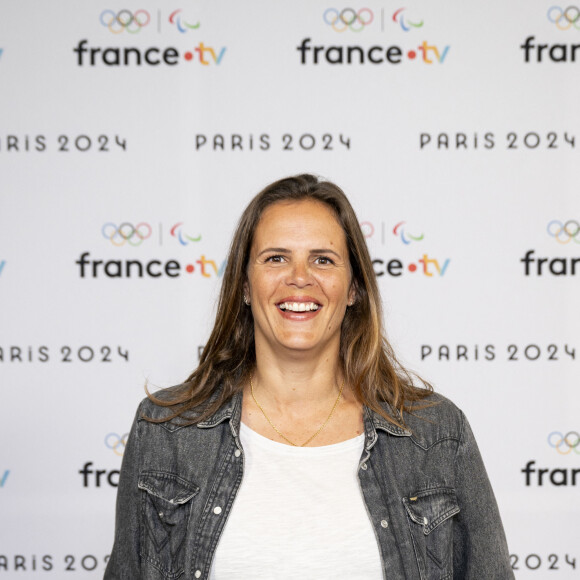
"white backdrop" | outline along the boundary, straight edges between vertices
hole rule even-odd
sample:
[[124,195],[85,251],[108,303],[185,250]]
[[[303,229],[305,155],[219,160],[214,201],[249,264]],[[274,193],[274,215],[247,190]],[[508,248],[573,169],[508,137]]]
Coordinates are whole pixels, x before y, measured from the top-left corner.
[[9,577],[101,577],[112,542],[115,490],[125,437],[146,383],[164,387],[183,380],[194,366],[209,329],[228,242],[237,218],[251,197],[271,180],[300,172],[314,172],[337,182],[350,196],[365,231],[382,290],[389,336],[403,360],[466,411],[476,434],[502,511],[516,578],[580,578],[580,548],[574,529],[580,513],[579,352],[577,295],[580,272],[580,203],[576,188],[580,135],[580,46],[580,8],[538,0],[446,2],[332,4],[316,0],[232,2],[139,3],[18,0],[0,5],[0,514],[0,574]]

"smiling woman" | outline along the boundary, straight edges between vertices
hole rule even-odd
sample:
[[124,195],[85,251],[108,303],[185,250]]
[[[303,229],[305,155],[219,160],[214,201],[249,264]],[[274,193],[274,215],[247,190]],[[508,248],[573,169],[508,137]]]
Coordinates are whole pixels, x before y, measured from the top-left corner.
[[370,257],[356,216],[344,193],[337,186],[310,175],[299,175],[270,184],[251,201],[241,218],[231,244],[214,326],[198,366],[183,384],[149,396],[140,407],[127,444],[119,483],[115,544],[104,578],[290,579],[300,577],[320,580],[341,578],[496,579],[512,578],[501,520],[473,435],[462,412],[399,364],[383,333],[381,302]]

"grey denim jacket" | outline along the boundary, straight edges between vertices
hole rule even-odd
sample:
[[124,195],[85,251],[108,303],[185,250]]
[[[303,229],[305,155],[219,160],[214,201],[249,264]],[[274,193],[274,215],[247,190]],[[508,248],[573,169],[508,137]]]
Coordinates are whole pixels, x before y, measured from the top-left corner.
[[[365,444],[358,471],[358,477],[370,520],[375,532],[382,562],[384,578],[428,580],[458,579],[467,580],[503,580],[513,578],[505,537],[496,502],[472,432],[464,415],[454,404],[440,395],[432,395],[431,400],[438,404],[405,417],[408,430],[398,428],[368,408],[364,409]],[[175,420],[159,424],[148,422],[141,417],[162,418],[168,411],[145,399],[140,406],[125,449],[118,491],[115,540],[104,580],[145,580],[208,579],[216,548],[243,478],[244,454],[239,438],[242,393],[236,395],[210,418],[196,425],[184,426]],[[306,570],[302,577],[311,580]],[[241,570],[238,578],[246,580]]]

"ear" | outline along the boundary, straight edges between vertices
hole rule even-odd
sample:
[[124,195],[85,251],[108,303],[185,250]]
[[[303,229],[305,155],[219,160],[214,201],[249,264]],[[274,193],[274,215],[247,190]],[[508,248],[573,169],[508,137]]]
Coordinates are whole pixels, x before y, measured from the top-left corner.
[[249,284],[247,280],[243,283],[243,294],[242,298],[244,303],[246,306],[250,306],[251,302],[251,295],[249,289]]
[[348,295],[348,305],[351,306],[355,303],[357,296],[356,283],[353,281],[350,286],[349,292]]

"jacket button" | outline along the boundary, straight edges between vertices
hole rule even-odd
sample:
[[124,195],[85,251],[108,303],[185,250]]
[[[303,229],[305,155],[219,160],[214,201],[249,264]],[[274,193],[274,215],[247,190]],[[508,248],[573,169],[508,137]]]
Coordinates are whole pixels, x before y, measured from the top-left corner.
[[424,526],[425,525],[429,524],[428,523],[428,520],[425,516],[423,519]]
[[202,574],[200,570],[196,570],[194,574],[195,578],[200,578]]
[[381,520],[380,524],[383,528],[387,528],[388,526],[388,521],[383,519],[384,520]]
[[234,453],[234,454],[236,458],[240,456],[241,455],[241,451],[238,449],[236,449]]
[[216,506],[213,511],[214,513],[214,514],[218,515],[221,514],[222,510],[222,508],[218,506]]

